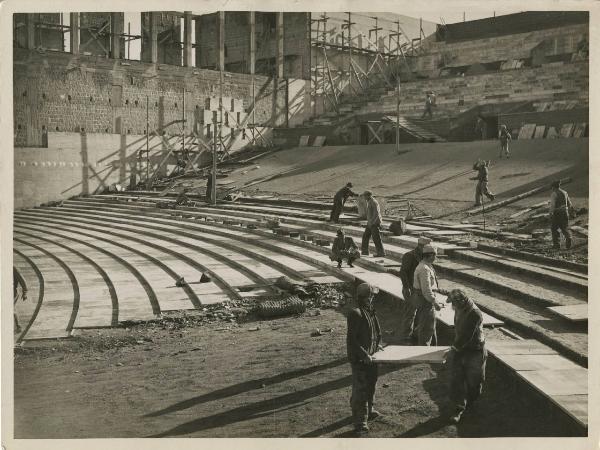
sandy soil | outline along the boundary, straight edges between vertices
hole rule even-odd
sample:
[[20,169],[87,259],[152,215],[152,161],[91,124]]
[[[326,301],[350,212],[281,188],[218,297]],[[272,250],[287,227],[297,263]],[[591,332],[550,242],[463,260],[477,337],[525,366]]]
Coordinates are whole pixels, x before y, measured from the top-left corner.
[[[236,322],[200,320],[197,316],[180,314],[154,323],[135,325],[125,328],[87,331],[69,340],[40,342],[15,351],[15,433],[17,438],[187,437],[351,437],[349,400],[351,387],[350,369],[345,356],[345,317],[337,310],[312,310],[301,316],[262,321],[240,319]],[[476,409],[458,426],[448,424],[448,371],[443,365],[381,366],[376,405],[385,416],[371,423],[371,437],[421,437],[553,436],[570,433],[550,418],[545,409],[519,390],[518,385],[490,364],[485,391]],[[394,343],[394,331],[398,316],[397,305],[384,297],[376,300],[386,343]],[[488,332],[488,338],[507,338],[497,330]],[[325,332],[320,336],[310,336],[317,328]]]

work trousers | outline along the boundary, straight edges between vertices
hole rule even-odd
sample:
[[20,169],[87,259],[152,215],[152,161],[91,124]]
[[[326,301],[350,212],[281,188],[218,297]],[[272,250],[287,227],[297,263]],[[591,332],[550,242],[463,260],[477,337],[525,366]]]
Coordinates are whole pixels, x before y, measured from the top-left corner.
[[350,402],[354,424],[355,428],[367,428],[368,417],[373,408],[374,395],[378,374],[378,366],[375,364],[351,363],[352,375],[352,392]]
[[508,158],[510,155],[509,146],[508,141],[504,142],[501,141],[501,146],[499,158],[500,157],[501,159],[504,155]]
[[333,208],[330,215],[330,221],[333,222],[338,223],[339,221],[339,217],[343,209],[343,203],[340,199],[339,201],[335,199],[334,200]]
[[436,324],[435,308],[432,303],[428,302],[423,295],[420,290],[415,289],[410,297],[412,305],[416,307],[416,329],[418,344],[424,346],[437,345]]
[[569,219],[567,211],[564,209],[557,210],[552,214],[551,221],[551,229],[553,244],[554,248],[560,248],[560,238],[559,229],[565,237],[566,243],[566,247],[570,249],[572,242],[571,234],[569,228]]
[[487,181],[479,181],[476,186],[475,199],[476,206],[477,205],[481,205],[481,204],[483,200],[483,195],[487,195],[488,199],[493,200],[494,196],[489,190]]
[[403,289],[404,300],[401,305],[400,309],[400,321],[399,330],[400,338],[406,341],[410,341],[412,337],[415,324],[415,320],[417,309],[411,302],[411,294],[410,290]]
[[432,106],[430,105],[426,105],[422,117],[423,118],[428,115],[431,120],[432,117]]
[[376,255],[381,255],[385,254],[382,242],[380,232],[380,225],[373,225],[371,226],[367,225],[365,229],[363,234],[362,239],[361,251],[363,255],[369,255],[369,245],[371,237],[372,237],[376,250]]
[[457,411],[463,411],[466,407],[471,405],[481,394],[485,377],[485,369],[487,357],[487,350],[483,348],[479,350],[466,350],[459,352],[453,351],[453,355],[451,359],[451,400],[455,404]]

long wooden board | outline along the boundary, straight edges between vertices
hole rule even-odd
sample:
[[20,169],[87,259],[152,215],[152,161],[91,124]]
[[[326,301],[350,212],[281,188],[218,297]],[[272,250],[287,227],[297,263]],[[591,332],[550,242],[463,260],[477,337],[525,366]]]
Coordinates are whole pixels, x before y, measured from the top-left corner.
[[556,306],[547,308],[550,310],[564,318],[570,321],[578,322],[587,321],[588,319],[588,304],[580,304],[578,305]]
[[387,346],[382,350],[377,352],[373,355],[373,359],[379,363],[436,363],[440,364],[444,362],[445,355],[449,348],[448,346]]

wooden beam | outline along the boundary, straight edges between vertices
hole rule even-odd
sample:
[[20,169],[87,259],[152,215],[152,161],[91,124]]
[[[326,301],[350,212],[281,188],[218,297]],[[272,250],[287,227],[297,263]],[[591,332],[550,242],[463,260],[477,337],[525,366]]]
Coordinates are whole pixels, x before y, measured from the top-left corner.
[[150,34],[148,42],[149,42],[149,57],[151,63],[158,63],[158,36],[157,21],[157,17],[155,12],[149,12],[149,34]]
[[72,55],[78,55],[80,46],[80,36],[79,17],[79,13],[70,13],[70,28],[71,26],[70,35],[70,47]]
[[[249,11],[250,35],[250,41],[249,45],[250,57],[251,90],[252,100],[252,123],[255,123],[255,103],[256,99],[255,86],[255,73],[256,51],[256,38],[255,11]],[[254,145],[254,135],[252,135],[253,140],[252,145]]]
[[192,15],[191,11],[184,11],[184,26],[183,49],[183,64],[186,68],[192,66]]
[[217,28],[217,40],[218,56],[217,67],[220,72],[225,70],[224,32],[225,22],[225,12],[220,10],[217,14],[217,20],[216,24]]
[[121,57],[120,51],[121,43],[121,34],[124,32],[121,28],[121,13],[110,13],[111,25],[111,55],[113,59],[120,59]]
[[31,50],[35,48],[35,18],[34,14],[26,14],[26,22],[27,44],[27,49]]

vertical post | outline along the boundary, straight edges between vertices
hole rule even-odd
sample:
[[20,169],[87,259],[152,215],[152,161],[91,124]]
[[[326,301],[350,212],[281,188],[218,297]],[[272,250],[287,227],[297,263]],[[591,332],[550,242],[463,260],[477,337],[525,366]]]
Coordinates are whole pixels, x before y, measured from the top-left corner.
[[80,36],[79,17],[79,13],[75,12],[76,13],[70,13],[70,28],[71,26],[70,35],[70,47],[72,55],[78,55],[79,53]]
[[277,42],[276,59],[276,78],[279,80],[283,78],[284,74],[284,32],[283,28],[284,24],[283,19],[283,12],[276,12],[276,38]]
[[[250,22],[250,67],[252,95],[252,102],[251,106],[252,116],[252,126],[254,127],[256,123],[255,118],[255,111],[256,107],[255,102],[256,101],[255,94],[255,70],[256,48],[256,38],[255,11],[250,11],[249,24]],[[252,132],[252,145],[254,145],[254,129]]]
[[399,128],[400,106],[400,75],[398,72],[397,77],[397,98],[396,119],[396,148],[398,155],[400,152],[400,137]]
[[182,112],[182,159],[186,154],[185,150],[185,146],[186,126],[186,102],[185,104],[186,97],[185,93],[186,95],[185,86],[183,90]]
[[349,82],[350,92],[352,89],[352,78],[351,69],[353,58],[352,47],[352,43],[351,24],[352,26],[351,17],[351,13],[347,11],[348,19],[348,35],[349,57],[349,65],[348,69],[349,79],[348,77]]
[[192,64],[192,15],[191,11],[184,11],[184,28],[183,51],[183,65],[186,67],[190,67]]
[[35,48],[35,18],[34,14],[26,14],[26,21],[27,43],[27,49],[31,50]]
[[217,122],[213,122],[213,148],[212,171],[212,176],[211,174],[212,182],[212,189],[211,196],[212,204],[215,205],[217,204],[217,191],[216,184],[217,176],[216,178],[217,172],[217,126],[218,126]]
[[130,51],[131,33],[131,24],[132,23],[128,22],[128,28],[127,47],[127,54],[126,59],[131,59]]
[[150,36],[149,40],[150,50],[149,52],[150,56],[150,63],[158,63],[158,41],[157,18],[155,12],[149,12],[149,24]]
[[149,127],[149,97],[147,94],[146,111],[146,179],[147,189],[151,188],[150,187],[150,177],[149,172],[150,168],[149,147],[149,136],[150,132]]
[[121,33],[122,35],[120,20],[120,13],[110,13],[111,29],[111,55],[113,59],[117,59],[121,58],[120,51]]

